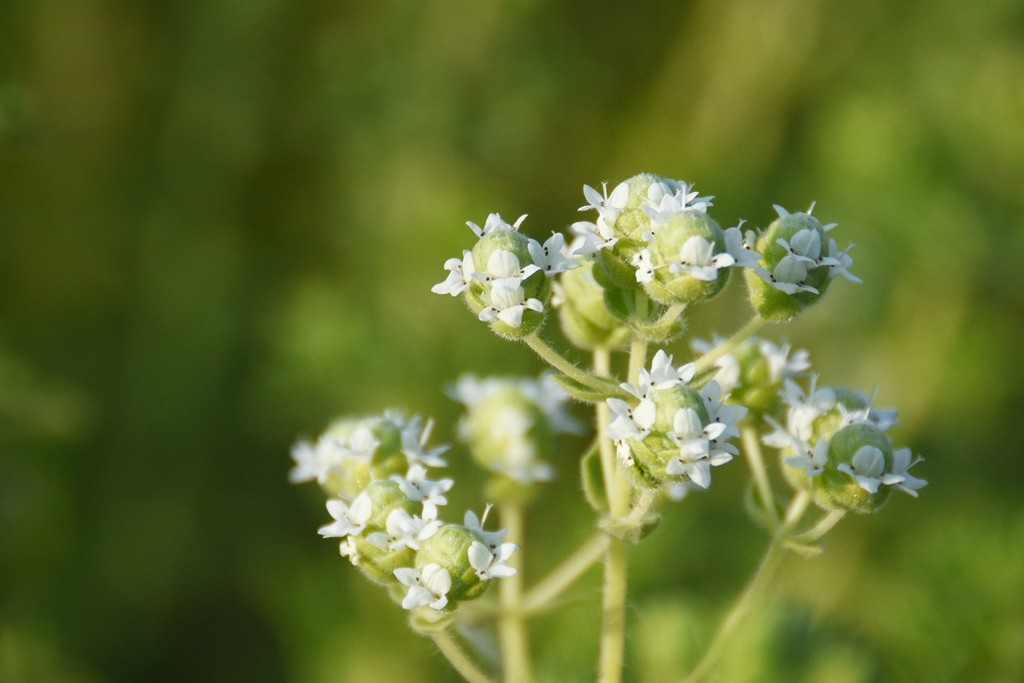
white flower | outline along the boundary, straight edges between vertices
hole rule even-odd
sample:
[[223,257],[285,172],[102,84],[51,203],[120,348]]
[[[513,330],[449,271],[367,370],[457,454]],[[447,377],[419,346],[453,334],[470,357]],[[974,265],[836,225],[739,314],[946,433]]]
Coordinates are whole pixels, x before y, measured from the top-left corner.
[[542,245],[535,240],[530,240],[527,247],[533,259],[534,265],[549,276],[579,267],[580,263],[573,259],[566,248],[564,235],[560,233],[552,233],[551,237]]
[[802,292],[807,292],[817,294],[818,290],[804,282],[808,274],[808,264],[792,254],[786,254],[777,264],[771,273],[759,265],[754,268],[755,273],[763,280],[776,289],[790,295]]
[[476,235],[481,238],[486,235],[497,230],[518,230],[520,226],[527,216],[525,214],[519,217],[513,225],[510,225],[502,219],[498,213],[490,213],[487,218],[484,227],[482,228],[472,221],[467,221],[467,224]]
[[728,404],[723,402],[723,392],[717,380],[710,380],[699,392],[704,399],[708,414],[709,423],[719,423],[724,426],[724,430],[717,440],[723,442],[717,446],[735,455],[739,453],[733,445],[724,443],[725,440],[740,436],[738,422],[744,418],[748,412],[748,408],[744,406]]
[[715,245],[702,236],[696,234],[687,239],[680,249],[678,262],[671,262],[668,267],[671,272],[688,274],[696,279],[704,281],[715,281],[718,277],[718,270],[734,265],[735,260],[731,254],[727,253],[714,254]]
[[862,279],[850,273],[848,269],[852,266],[853,260],[848,253],[855,245],[851,243],[846,250],[840,251],[836,242],[833,238],[829,240],[829,252],[828,256],[830,261],[829,277],[841,276],[853,282],[862,283]]
[[497,319],[513,327],[517,327],[521,325],[524,312],[528,309],[538,312],[543,312],[544,308],[543,303],[535,298],[526,299],[525,292],[518,277],[494,280],[491,284],[490,291],[486,293],[490,306],[482,309],[478,316],[479,321],[492,322]]
[[491,532],[485,531],[483,527],[491,507],[489,504],[485,509],[482,518],[478,518],[476,514],[471,510],[467,510],[464,516],[464,526],[478,536],[483,539],[483,543],[491,550],[497,549],[503,542],[508,533],[508,529],[502,529]]
[[401,584],[410,587],[402,603],[402,607],[408,611],[424,605],[436,610],[441,610],[447,605],[448,601],[447,595],[451,588],[451,577],[447,570],[436,563],[429,563],[420,570],[413,568],[401,568],[394,570],[394,574]]
[[502,543],[493,550],[486,545],[478,541],[474,541],[468,550],[468,558],[478,577],[482,580],[507,577],[516,574],[517,570],[504,564],[519,547],[513,543]]
[[627,182],[620,182],[612,191],[609,196],[607,189],[607,183],[602,183],[602,192],[598,193],[594,188],[588,185],[584,185],[583,191],[588,203],[580,207],[578,211],[584,211],[595,209],[608,226],[614,225],[619,215],[626,205],[629,195],[629,187]]
[[909,468],[924,460],[920,456],[913,458],[911,450],[908,447],[894,450],[893,461],[892,474],[901,478],[901,481],[892,483],[892,485],[914,497],[919,497],[917,491],[927,485],[927,481],[913,476],[908,472]]
[[631,264],[636,268],[636,272],[635,276],[638,283],[645,284],[654,281],[654,267],[652,261],[651,254],[649,249],[644,248],[637,252],[631,260]]
[[672,366],[672,357],[659,349],[652,360],[651,369],[641,368],[638,381],[639,386],[635,387],[628,383],[623,383],[619,386],[631,394],[642,400],[647,398],[650,392],[670,388],[677,385],[688,383],[696,373],[696,365],[691,363],[678,367]]
[[361,554],[360,554],[352,536],[347,536],[339,544],[339,552],[342,557],[348,558],[352,565],[357,566],[360,564],[361,560]]
[[603,249],[612,247],[619,240],[614,235],[613,229],[602,216],[598,218],[596,222],[583,221],[575,222],[569,228],[578,237],[574,242],[572,254],[576,256],[588,257]]
[[541,269],[537,266],[531,263],[521,268],[518,256],[513,252],[502,249],[495,249],[488,258],[486,266],[486,272],[476,272],[472,274],[474,278],[484,282],[489,282],[500,279],[513,279],[524,280]]
[[702,425],[698,414],[693,408],[683,408],[676,412],[673,422],[673,432],[668,435],[679,449],[679,454],[670,458],[666,466],[666,473],[670,475],[686,475],[695,485],[707,490],[711,480],[710,467],[728,462],[732,459],[732,454],[718,450],[712,452],[711,441],[720,438],[727,427],[719,422]]
[[439,456],[448,450],[448,445],[442,445],[428,450],[424,448],[433,429],[433,420],[428,419],[425,425],[422,424],[422,418],[417,415],[406,421],[402,415],[396,411],[387,411],[384,415],[401,429],[402,452],[406,456],[409,466],[420,464],[431,467],[445,467],[448,463]]
[[885,472],[884,456],[881,450],[874,446],[864,445],[855,452],[850,464],[842,463],[838,465],[837,469],[853,477],[862,488],[869,493],[875,494],[880,484],[898,484],[903,482],[903,476]]
[[756,243],[756,233],[751,230],[743,232],[742,220],[738,226],[729,228],[724,231],[726,252],[732,256],[736,266],[755,268],[762,255],[751,247]]
[[789,405],[788,416],[788,428],[791,433],[798,438],[805,441],[811,438],[814,420],[835,408],[837,399],[834,390],[828,388],[816,389],[817,376],[812,376],[809,391],[805,393],[801,386],[790,379],[784,380],[783,401]]
[[787,342],[778,346],[767,340],[760,340],[759,349],[762,355],[768,362],[771,381],[776,382],[797,376],[810,368],[809,355],[806,350],[797,350],[790,359],[790,346]]
[[647,192],[647,205],[643,208],[655,225],[662,225],[673,216],[686,211],[695,211],[706,214],[708,208],[712,206],[713,197],[698,197],[699,193],[692,190],[693,186],[683,181],[664,179],[651,185]]
[[341,498],[332,498],[326,502],[327,509],[335,521],[330,524],[322,526],[318,532],[322,537],[327,538],[333,537],[342,538],[362,533],[372,514],[372,502],[369,496],[364,491],[354,499],[350,506]]
[[[389,513],[386,522],[387,533],[377,532],[368,536],[367,541],[381,548],[386,548],[394,551],[401,550],[407,547],[416,550],[420,548],[419,543],[432,537],[443,524],[436,518],[436,508],[431,508],[432,517],[422,517],[409,515],[403,508],[396,508]],[[428,512],[425,507],[424,513]]]
[[436,506],[448,504],[444,495],[453,485],[454,481],[450,479],[445,479],[434,481],[426,479],[426,470],[421,465],[417,464],[410,467],[405,477],[394,475],[390,478],[396,482],[401,490],[409,499],[423,502],[423,518],[436,518]]
[[459,295],[467,289],[475,269],[472,252],[464,250],[463,259],[451,258],[445,262],[444,267],[449,273],[446,280],[433,286],[430,291],[439,294],[449,294],[454,297]]
[[294,483],[300,483],[320,478],[321,472],[325,469],[327,458],[325,453],[320,450],[327,444],[322,445],[320,440],[315,444],[303,439],[294,445],[291,451],[292,458],[295,462],[295,466],[289,471],[289,482]]
[[647,436],[655,418],[656,408],[652,401],[645,399],[634,409],[625,401],[615,398],[605,399],[615,417],[606,430],[605,434],[614,441],[623,441],[627,439],[641,440]]
[[529,436],[534,427],[534,418],[522,410],[520,406],[510,406],[498,412],[491,426],[492,434],[506,444],[500,461],[491,463],[492,468],[524,484],[528,484],[535,481],[550,481],[554,476],[554,470],[548,463],[538,460],[535,443]]
[[803,454],[793,457],[788,457],[783,461],[787,464],[804,470],[809,477],[815,477],[823,472],[826,464],[829,445],[829,440],[820,437],[813,450],[807,443],[794,439],[793,450]]

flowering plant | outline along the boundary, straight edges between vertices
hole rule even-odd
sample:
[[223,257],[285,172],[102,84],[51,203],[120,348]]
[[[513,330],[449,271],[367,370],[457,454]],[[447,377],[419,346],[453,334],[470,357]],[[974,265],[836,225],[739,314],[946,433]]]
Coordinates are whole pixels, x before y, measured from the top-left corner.
[[[915,497],[926,482],[909,472],[921,459],[890,441],[897,411],[877,408],[869,395],[842,387],[819,387],[807,354],[756,336],[765,324],[788,321],[819,300],[838,276],[856,282],[849,253],[830,235],[837,224],[822,224],[814,214],[775,207],[777,218],[764,229],[722,228],[710,215],[713,197],[702,197],[687,183],[642,173],[609,189],[584,186],[585,206],[597,216],[571,224],[572,241],[556,232],[542,243],[520,232],[525,215],[510,224],[492,213],[482,226],[469,222],[476,244],[445,263],[446,279],[432,287],[435,293],[463,298],[471,311],[500,337],[527,344],[554,370],[536,379],[463,376],[449,391],[467,409],[457,431],[476,464],[488,474],[483,515],[467,510],[460,525],[440,519],[453,479],[430,479],[430,470],[445,467],[445,446],[428,446],[433,422],[391,411],[379,416],[340,419],[313,442],[302,441],[293,448],[292,482],[317,481],[327,496],[326,509],[334,521],[321,527],[320,535],[339,540],[340,553],[409,612],[412,628],[433,638],[450,663],[469,681],[491,681],[486,661],[466,648],[474,640],[458,636],[464,605],[485,595],[492,583],[500,583],[494,615],[501,647],[501,671],[506,682],[533,680],[528,621],[592,566],[604,561],[599,680],[620,681],[624,661],[629,551],[654,529],[664,506],[711,487],[715,469],[741,458],[752,476],[747,509],[772,537],[765,558],[687,680],[698,680],[712,668],[736,625],[751,610],[787,550],[809,555],[822,551],[818,542],[847,512],[874,513],[898,490]],[[527,587],[520,572],[529,503],[548,480],[579,470],[583,494],[595,513],[595,532],[543,579]],[[717,296],[740,269],[755,316],[730,338],[692,339],[694,361],[678,365],[665,348],[682,336],[686,311]],[[554,310],[569,342],[592,353],[592,367],[577,367],[539,335]],[[573,463],[555,446],[558,433],[593,430],[593,445]],[[593,428],[570,416],[569,398],[594,406]],[[503,529],[485,531],[492,503]],[[628,352],[622,377],[613,372],[618,351]],[[777,451],[774,469],[761,446]],[[790,492],[779,493],[780,478]]]

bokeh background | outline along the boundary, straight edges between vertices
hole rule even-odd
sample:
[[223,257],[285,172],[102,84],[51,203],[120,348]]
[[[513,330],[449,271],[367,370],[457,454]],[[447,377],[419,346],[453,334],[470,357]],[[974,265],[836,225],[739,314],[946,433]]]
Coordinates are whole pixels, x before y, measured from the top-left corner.
[[[315,534],[326,518],[319,491],[288,485],[289,447],[336,416],[397,406],[435,416],[437,439],[452,441],[459,410],[442,389],[463,371],[537,373],[541,366],[525,348],[496,339],[457,302],[428,291],[472,238],[463,221],[529,213],[524,231],[540,238],[577,220],[582,186],[650,171],[688,180],[717,197],[713,213],[723,225],[768,223],[773,202],[839,222],[865,284],[839,283],[822,304],[771,336],[810,350],[823,382],[879,391],[878,403],[902,409],[896,440],[928,458],[917,473],[931,481],[919,500],[900,495],[880,515],[843,521],[818,560],[790,559],[766,608],[739,638],[717,675],[727,681],[1016,681],[1024,679],[1024,507],[1021,503],[1024,393],[1024,5],[1015,1],[716,0],[602,4],[578,0],[288,1],[5,0],[0,6],[0,681],[454,681],[432,644],[409,633],[402,613]],[[668,510],[663,526],[634,553],[629,681],[673,681],[687,670],[723,610],[757,562],[767,540],[742,511],[744,468],[722,468],[711,490]],[[593,677],[596,581],[590,576],[556,614],[539,620],[535,646],[541,680],[582,681]],[[572,457],[581,444],[568,441],[558,483],[534,506],[539,523],[525,550],[527,577],[537,577],[588,530]],[[694,333],[730,332],[749,316],[740,286],[694,316]],[[476,480],[459,465],[452,510],[481,505]]]

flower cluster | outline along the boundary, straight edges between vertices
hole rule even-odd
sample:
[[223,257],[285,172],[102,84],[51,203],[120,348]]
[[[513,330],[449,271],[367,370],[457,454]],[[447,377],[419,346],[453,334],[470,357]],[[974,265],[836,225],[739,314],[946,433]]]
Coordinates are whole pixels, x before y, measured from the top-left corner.
[[812,376],[807,390],[794,380],[786,380],[781,396],[786,408],[784,425],[765,417],[776,429],[763,438],[764,443],[781,450],[784,473],[794,486],[812,491],[818,504],[826,508],[868,512],[876,510],[887,500],[892,489],[899,489],[915,497],[927,482],[910,474],[909,469],[922,460],[913,456],[909,448],[895,449],[887,433],[896,423],[897,411],[893,409],[877,409],[865,393],[843,388],[816,387],[816,378]]
[[416,611],[423,624],[442,621],[460,601],[475,598],[485,590],[490,579],[513,575],[516,570],[505,563],[518,547],[504,541],[505,532],[485,532],[475,513],[467,512],[463,525],[444,523],[438,517],[438,507],[445,505],[453,479],[429,480],[427,467],[443,467],[447,463],[439,457],[448,446],[426,447],[432,424],[415,417],[408,419],[394,410],[381,416],[340,420],[327,429],[315,442],[301,441],[291,450],[295,465],[289,476],[294,483],[316,480],[330,497],[325,505],[333,521],[318,529],[322,537],[339,539],[339,551],[373,581],[398,590],[403,608]]
[[635,401],[612,398],[606,399],[614,418],[606,431],[606,436],[614,441],[620,460],[637,473],[639,482],[655,487],[665,484],[690,484],[706,490],[711,483],[711,467],[727,463],[740,452],[728,440],[739,435],[736,423],[747,413],[746,408],[726,404],[721,401],[721,390],[717,382],[711,380],[699,392],[688,385],[696,373],[694,364],[675,367],[670,356],[660,349],[652,360],[651,369],[641,369],[638,386],[623,382],[621,386]]
[[537,379],[499,377],[479,378],[469,374],[461,376],[451,389],[451,396],[466,406],[467,413],[460,423],[460,436],[469,446],[474,459],[485,469],[524,486],[539,481],[547,481],[553,478],[554,470],[547,460],[554,455],[554,436],[558,433],[579,433],[583,428],[568,412],[568,395],[546,374]]
[[539,327],[550,290],[549,277],[579,266],[569,255],[562,233],[555,233],[543,244],[520,233],[519,228],[527,216],[522,216],[511,226],[495,213],[491,213],[482,227],[472,222],[467,223],[479,239],[473,249],[464,251],[462,259],[451,258],[444,264],[450,275],[431,289],[435,293],[456,296],[465,294],[467,302],[481,321],[488,322],[497,333],[510,338],[521,337]]
[[608,284],[627,288],[639,283],[654,301],[665,304],[694,302],[709,299],[726,285],[725,269],[732,267],[754,267],[760,255],[748,247],[754,238],[753,232],[744,233],[741,225],[724,230],[707,214],[714,197],[701,197],[687,182],[643,174],[617,185],[609,195],[605,186],[601,194],[588,185],[583,188],[588,202],[580,210],[597,210],[597,220],[576,222],[571,227],[579,239],[574,254],[596,258],[599,270]]

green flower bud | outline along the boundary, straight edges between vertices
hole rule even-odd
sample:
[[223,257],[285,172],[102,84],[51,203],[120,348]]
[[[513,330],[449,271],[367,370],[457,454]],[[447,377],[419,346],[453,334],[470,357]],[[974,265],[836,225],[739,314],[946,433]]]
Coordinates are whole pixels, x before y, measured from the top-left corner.
[[483,541],[483,537],[465,526],[454,524],[447,524],[423,543],[415,558],[415,567],[420,570],[432,564],[437,564],[448,572],[451,579],[451,586],[447,594],[448,600],[448,609],[454,608],[456,602],[477,598],[486,590],[490,583],[479,576],[478,571],[470,562],[469,550],[474,543]]
[[444,466],[444,461],[438,457],[447,447],[425,450],[423,443],[430,432],[430,422],[425,427],[420,417],[405,418],[400,412],[388,410],[381,416],[340,419],[331,424],[315,444],[301,442],[294,447],[292,453],[297,465],[289,475],[293,483],[316,479],[329,496],[341,496],[346,499],[353,499],[374,480],[405,473],[409,466],[418,463],[430,466]]
[[846,252],[840,252],[834,241],[826,235],[836,224],[824,225],[808,212],[791,213],[777,206],[779,216],[757,240],[756,247],[761,256],[757,266],[745,274],[751,303],[759,314],[767,320],[779,322],[789,320],[820,299],[834,276],[841,275],[855,281],[860,281],[846,270],[853,262]]
[[369,540],[373,534],[386,535],[386,524],[388,516],[395,510],[400,509],[411,515],[419,513],[420,505],[407,497],[396,482],[389,480],[376,480],[366,487],[365,493],[370,499],[373,510],[362,534],[349,536],[350,541],[358,554],[353,556],[353,561],[367,578],[376,583],[388,585],[395,583],[394,569],[410,566],[413,561],[414,551],[408,547],[393,551],[381,543],[375,543]]
[[816,503],[823,508],[850,511],[863,514],[877,511],[888,499],[892,492],[892,486],[880,486],[901,480],[893,477],[893,447],[889,438],[873,424],[858,423],[844,427],[835,433],[830,440],[824,470],[817,476],[810,479]]
[[534,482],[551,480],[555,471],[547,461],[554,456],[556,433],[578,431],[579,426],[568,413],[568,396],[554,381],[546,375],[537,380],[522,378],[491,378],[479,379],[471,375],[463,375],[451,390],[451,395],[466,405],[467,413],[460,423],[460,438],[467,443],[475,461],[495,476],[488,488],[491,499],[523,502],[531,496]]
[[660,187],[663,182],[673,182],[655,175],[644,173],[632,177],[621,184],[629,189],[624,202],[614,207],[599,209],[605,229],[609,230],[615,241],[611,247],[602,249],[594,254],[594,278],[603,288],[624,290],[631,292],[639,287],[634,259],[647,242],[643,236],[651,230],[651,220],[645,210],[651,202],[648,194],[652,187]]
[[594,264],[590,261],[584,261],[582,267],[564,272],[554,286],[558,301],[559,319],[564,333],[571,343],[580,348],[590,350],[598,348],[615,349],[627,343],[630,338],[629,328],[613,316],[605,302],[605,290],[593,276]]
[[650,298],[663,304],[690,303],[707,300],[719,293],[727,283],[729,275],[727,267],[735,261],[726,251],[724,233],[720,226],[705,213],[697,210],[688,210],[671,214],[657,228],[647,248],[640,251],[634,258],[638,278]]
[[495,333],[507,339],[519,339],[536,331],[544,322],[544,305],[549,298],[551,285],[549,279],[534,263],[529,249],[530,239],[516,230],[501,228],[495,229],[481,237],[471,252],[470,262],[485,279],[471,278],[466,293],[467,304],[480,319],[488,322]]

